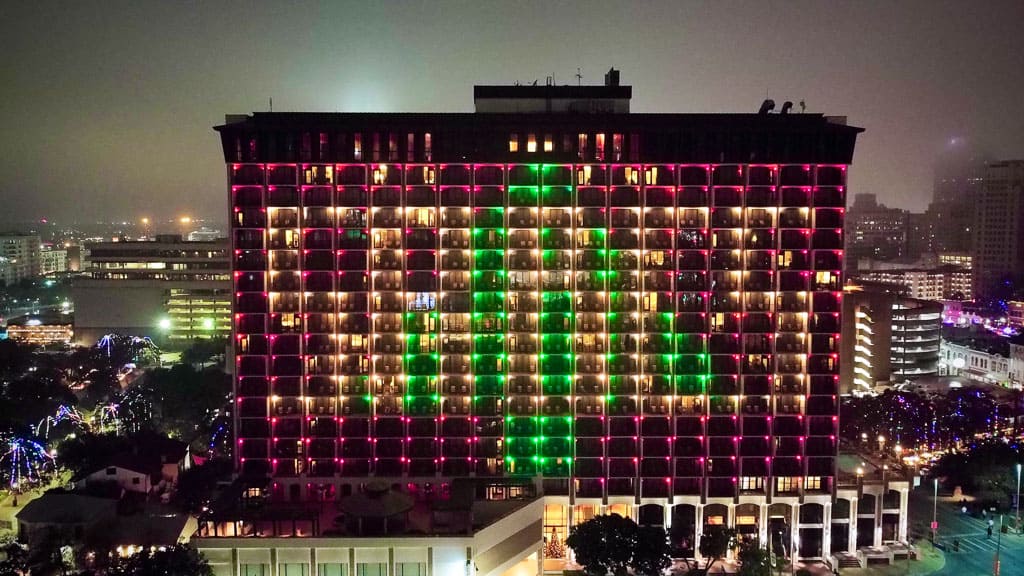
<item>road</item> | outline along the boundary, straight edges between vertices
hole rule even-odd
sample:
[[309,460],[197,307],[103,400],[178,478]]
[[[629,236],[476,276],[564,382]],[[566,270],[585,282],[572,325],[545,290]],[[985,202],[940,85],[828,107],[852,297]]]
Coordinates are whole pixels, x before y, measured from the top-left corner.
[[[987,537],[987,520],[962,514],[960,504],[940,495],[937,510],[938,528],[938,541],[946,547],[946,564],[942,570],[935,572],[933,576],[975,576],[992,575],[995,556],[998,547],[1002,576],[1013,576],[1024,575],[1024,536],[1013,533],[1003,534],[1000,542],[999,531],[999,517],[996,515],[992,538]],[[909,501],[911,526],[926,534],[932,515],[932,492],[930,484],[926,483],[912,493]],[[954,551],[953,540],[959,540],[959,551]],[[1011,518],[1008,514],[1005,521],[1010,522]]]

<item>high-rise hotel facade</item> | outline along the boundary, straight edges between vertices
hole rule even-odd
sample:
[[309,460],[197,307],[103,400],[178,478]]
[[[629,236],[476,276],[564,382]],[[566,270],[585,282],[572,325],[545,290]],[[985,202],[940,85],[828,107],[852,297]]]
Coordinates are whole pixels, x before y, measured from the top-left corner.
[[[230,118],[219,130],[227,165],[233,255],[237,467],[241,475],[271,477],[275,498],[288,501],[327,498],[374,478],[421,488],[467,477],[504,483],[522,477],[545,496],[544,533],[564,536],[569,526],[602,511],[615,510],[666,525],[724,523],[766,537],[773,502],[790,510],[778,526],[796,526],[799,506],[831,503],[837,488],[839,350],[846,178],[859,129],[820,114],[629,114],[629,86],[603,86],[476,87],[476,114],[262,113]],[[829,554],[819,532],[816,557]]]

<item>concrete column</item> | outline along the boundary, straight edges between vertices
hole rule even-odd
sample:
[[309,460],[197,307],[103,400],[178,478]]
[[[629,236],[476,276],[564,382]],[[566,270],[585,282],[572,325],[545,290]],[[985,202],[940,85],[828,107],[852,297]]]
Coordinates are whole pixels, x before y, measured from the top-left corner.
[[875,500],[874,536],[873,541],[873,546],[881,546],[882,542],[882,514],[884,493],[878,495]]
[[790,539],[791,547],[791,558],[794,559],[798,558],[799,544],[798,546],[799,534],[798,524],[799,518],[799,504],[791,506],[791,541]]
[[901,541],[908,541],[908,502],[909,490],[900,490],[900,497],[899,520],[897,540]]
[[537,557],[536,576],[543,576],[544,572],[543,564],[544,560],[544,548],[542,545],[537,551]]
[[694,541],[693,545],[695,558],[697,561],[704,560],[699,551],[699,547],[703,530],[703,504],[695,504],[695,520]]
[[858,509],[859,500],[855,498],[850,500],[850,522],[848,526],[848,552],[852,553],[856,552],[857,529]]
[[822,558],[828,558],[831,553],[831,524],[832,506],[831,502],[827,502],[824,506],[823,517]]
[[278,576],[279,572],[278,569],[277,548],[273,544],[270,548],[270,569],[269,576]]
[[762,546],[768,546],[770,542],[768,531],[768,509],[769,505],[766,503],[761,503],[759,506],[759,511],[758,528],[759,532],[758,537]]
[[666,531],[671,527],[672,515],[672,505],[668,503],[663,505],[663,525]]

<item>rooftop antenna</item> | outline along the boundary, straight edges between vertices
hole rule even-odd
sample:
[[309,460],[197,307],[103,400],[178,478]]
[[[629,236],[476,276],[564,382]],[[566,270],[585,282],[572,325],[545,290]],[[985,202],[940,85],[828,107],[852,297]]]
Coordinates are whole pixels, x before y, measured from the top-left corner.
[[806,106],[806,104],[804,100],[802,98],[799,103],[800,109],[801,109],[801,113],[805,112]]
[[577,70],[576,77],[578,84],[578,86],[581,85],[582,77],[581,70],[578,66]]
[[273,112],[273,100],[271,96],[269,99],[269,111],[272,112]]

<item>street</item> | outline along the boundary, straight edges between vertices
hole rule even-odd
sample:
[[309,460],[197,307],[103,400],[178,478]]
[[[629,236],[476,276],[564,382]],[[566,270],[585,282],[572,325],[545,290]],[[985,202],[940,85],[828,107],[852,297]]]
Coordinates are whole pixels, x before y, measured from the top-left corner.
[[[1024,574],[1024,536],[1013,533],[1003,534],[1000,544],[999,515],[995,515],[995,522],[991,539],[987,535],[987,520],[962,514],[960,502],[953,502],[951,498],[940,495],[937,508],[938,530],[937,541],[945,546],[945,568],[933,574],[941,576],[993,575],[993,566],[997,546],[1000,551],[1001,575],[1015,576]],[[911,529],[926,538],[932,515],[932,486],[927,482],[912,492],[909,500]],[[954,551],[954,540],[959,540],[959,552]],[[1012,518],[1012,513],[1005,516],[1008,524]]]

